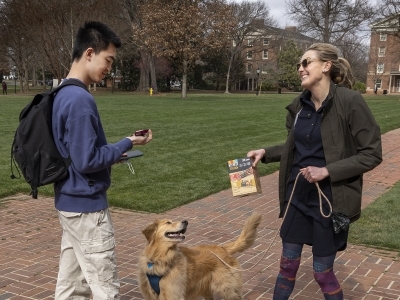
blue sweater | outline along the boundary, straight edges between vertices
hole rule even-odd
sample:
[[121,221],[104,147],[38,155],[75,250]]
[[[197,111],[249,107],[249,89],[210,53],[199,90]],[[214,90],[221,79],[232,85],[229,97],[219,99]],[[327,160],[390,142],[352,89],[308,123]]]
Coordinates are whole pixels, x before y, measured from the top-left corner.
[[125,138],[114,144],[107,144],[106,139],[94,98],[89,92],[80,87],[71,85],[65,87],[58,92],[54,101],[52,121],[52,126],[55,143],[62,156],[71,158],[68,178],[54,185],[55,195],[55,206],[57,210],[72,212],[95,212],[108,207],[106,192],[111,182],[111,167],[124,153],[132,148],[131,139]]

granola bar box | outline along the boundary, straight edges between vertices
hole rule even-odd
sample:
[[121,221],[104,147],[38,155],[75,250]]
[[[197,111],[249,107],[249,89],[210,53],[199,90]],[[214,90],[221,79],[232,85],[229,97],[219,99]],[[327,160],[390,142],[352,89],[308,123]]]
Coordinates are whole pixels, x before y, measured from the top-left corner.
[[240,158],[228,161],[228,170],[231,184],[232,188],[233,196],[240,196],[262,192],[259,175],[258,174],[257,169],[252,167],[252,159],[247,157],[245,158]]

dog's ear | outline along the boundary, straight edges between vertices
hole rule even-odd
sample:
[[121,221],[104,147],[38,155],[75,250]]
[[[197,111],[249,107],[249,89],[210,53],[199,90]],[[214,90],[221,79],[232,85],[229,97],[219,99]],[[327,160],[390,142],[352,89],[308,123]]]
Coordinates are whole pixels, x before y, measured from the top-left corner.
[[152,239],[153,241],[153,236],[154,236],[158,227],[158,220],[156,220],[156,221],[146,227],[142,232],[146,238],[149,243]]

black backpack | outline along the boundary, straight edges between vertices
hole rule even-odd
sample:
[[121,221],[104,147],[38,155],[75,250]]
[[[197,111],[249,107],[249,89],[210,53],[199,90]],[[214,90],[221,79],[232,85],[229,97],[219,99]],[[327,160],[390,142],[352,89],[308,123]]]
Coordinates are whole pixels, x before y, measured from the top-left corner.
[[15,134],[11,149],[11,178],[13,179],[22,177],[17,169],[20,177],[16,177],[13,172],[13,166],[17,163],[26,181],[31,187],[31,194],[34,199],[37,199],[38,187],[60,181],[64,179],[68,176],[68,167],[71,159],[62,157],[54,143],[52,131],[52,111],[55,94],[62,88],[69,85],[74,85],[79,86],[87,90],[87,86],[82,82],[76,79],[68,79],[54,90],[41,93],[36,95],[32,101],[21,112],[19,118],[19,124]]

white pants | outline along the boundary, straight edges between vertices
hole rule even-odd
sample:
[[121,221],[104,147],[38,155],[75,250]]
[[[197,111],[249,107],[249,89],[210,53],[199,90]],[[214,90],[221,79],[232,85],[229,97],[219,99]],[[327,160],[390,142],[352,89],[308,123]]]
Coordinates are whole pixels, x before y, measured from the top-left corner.
[[120,285],[117,272],[115,254],[115,243],[114,232],[109,210],[105,209],[94,213],[75,213],[58,211],[60,223],[63,229],[59,269],[55,295],[55,300],[78,299],[89,299],[92,293],[94,300],[104,300],[119,299],[119,293]]

